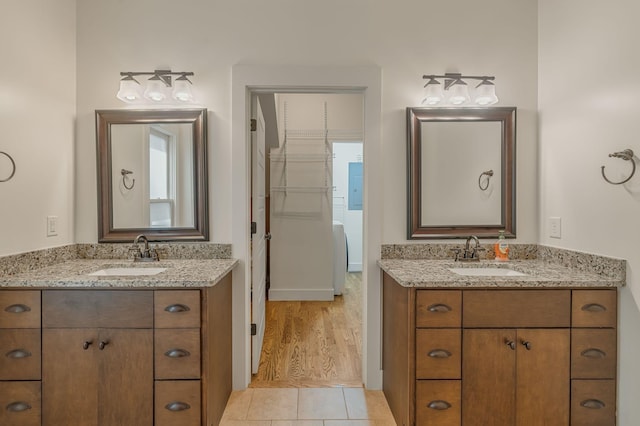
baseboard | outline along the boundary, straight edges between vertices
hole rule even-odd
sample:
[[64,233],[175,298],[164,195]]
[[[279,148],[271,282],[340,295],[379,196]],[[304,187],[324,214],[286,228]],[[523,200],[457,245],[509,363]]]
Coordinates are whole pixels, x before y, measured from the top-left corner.
[[348,272],[362,272],[362,263],[349,263],[347,268]]
[[332,301],[334,298],[334,292],[333,288],[327,289],[278,289],[270,288],[268,297],[270,301]]

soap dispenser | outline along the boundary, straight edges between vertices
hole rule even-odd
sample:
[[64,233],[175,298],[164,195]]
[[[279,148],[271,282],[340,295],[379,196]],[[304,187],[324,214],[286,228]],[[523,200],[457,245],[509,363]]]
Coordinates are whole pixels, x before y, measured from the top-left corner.
[[498,261],[509,261],[509,246],[505,238],[505,231],[499,231],[499,236],[498,241],[494,244],[495,260]]

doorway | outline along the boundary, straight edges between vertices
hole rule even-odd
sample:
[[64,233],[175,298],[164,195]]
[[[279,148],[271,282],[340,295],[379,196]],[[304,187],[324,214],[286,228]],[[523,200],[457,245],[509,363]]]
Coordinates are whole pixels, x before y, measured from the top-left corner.
[[[363,97],[361,93],[288,93],[252,95],[252,223],[255,232],[252,237],[252,322],[255,333],[252,338],[252,387],[362,386],[362,183]],[[262,273],[269,270],[269,289],[265,295]],[[268,249],[265,257],[260,248],[266,239]],[[347,272],[348,251],[352,253],[350,265],[351,272]],[[262,183],[266,182],[265,198],[260,195]],[[266,207],[266,219],[261,214],[263,203]]]
[[364,225],[362,288],[363,311],[362,332],[362,365],[364,386],[370,389],[380,389],[382,381],[380,347],[380,288],[380,272],[376,262],[379,257],[382,231],[382,207],[380,166],[381,160],[381,70],[376,66],[356,67],[301,67],[237,65],[232,68],[232,133],[231,158],[233,165],[231,169],[231,228],[233,257],[239,260],[239,265],[233,270],[233,352],[234,360],[233,377],[234,389],[244,389],[249,385],[251,378],[250,294],[251,290],[250,249],[250,133],[248,123],[251,115],[250,106],[251,93],[263,91],[290,91],[310,93],[339,92],[360,92],[364,94],[364,124],[366,137],[364,152],[367,164],[364,170],[365,192],[363,198],[363,208],[366,218]]

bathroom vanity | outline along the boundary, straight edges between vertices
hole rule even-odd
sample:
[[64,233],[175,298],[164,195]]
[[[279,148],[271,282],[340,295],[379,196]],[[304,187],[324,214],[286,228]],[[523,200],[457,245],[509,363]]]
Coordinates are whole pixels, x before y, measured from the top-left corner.
[[[231,271],[237,261],[226,259],[213,260],[171,260],[138,264],[109,260],[75,260],[17,275],[0,277],[0,350],[4,355],[0,361],[0,424],[28,426],[87,425],[218,425],[231,391]],[[138,270],[159,267],[167,269],[149,276]],[[99,270],[109,271],[120,267],[116,274],[88,275]]]
[[[625,281],[537,261],[511,261],[506,264],[491,262],[464,263],[441,260],[409,260],[387,259],[379,262],[383,272],[383,389],[398,426],[508,425],[527,426],[545,425],[604,426],[616,424],[617,289]],[[469,275],[453,272],[453,267],[465,269],[482,268]],[[492,276],[491,269],[503,269]],[[505,268],[520,274],[511,275]]]

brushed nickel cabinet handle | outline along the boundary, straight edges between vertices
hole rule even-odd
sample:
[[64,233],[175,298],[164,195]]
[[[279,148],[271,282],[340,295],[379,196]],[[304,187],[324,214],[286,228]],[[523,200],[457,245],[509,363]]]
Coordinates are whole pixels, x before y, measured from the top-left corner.
[[601,401],[596,399],[588,399],[581,402],[580,405],[585,408],[594,409],[601,409],[605,407],[605,403]]
[[527,350],[531,350],[531,343],[528,341],[522,340],[521,343]]
[[432,304],[427,308],[429,312],[436,313],[444,313],[451,312],[452,308],[449,306],[445,304],[439,303],[435,304]]
[[6,357],[14,359],[19,359],[26,358],[32,356],[31,352],[28,351],[23,349],[16,349],[6,353]]
[[20,412],[28,410],[32,408],[29,404],[25,402],[18,401],[9,404],[6,406],[6,410],[10,412]]
[[100,350],[104,350],[106,346],[110,343],[109,340],[99,341],[99,348]]
[[91,340],[85,340],[83,343],[83,349],[86,350],[93,344],[93,341]]
[[31,309],[29,306],[22,304],[13,304],[11,305],[6,307],[4,310],[9,313],[22,313],[31,311]]
[[428,408],[441,411],[444,410],[451,408],[451,404],[446,401],[442,400],[435,400],[430,402],[427,406]]
[[186,350],[180,349],[172,349],[165,352],[164,355],[170,358],[179,358],[186,357],[190,356],[190,352]]
[[165,405],[165,409],[174,412],[184,411],[189,409],[191,408],[189,404],[182,402],[174,401],[176,402],[167,403],[169,404]]
[[183,304],[174,304],[167,306],[164,310],[170,313],[177,313],[190,311],[189,307]]
[[588,358],[595,359],[602,359],[606,357],[606,352],[600,349],[596,348],[589,348],[581,352],[581,356]]
[[581,306],[581,310],[589,312],[603,312],[607,310],[608,309],[604,306],[600,304],[596,303],[591,303]]
[[434,358],[447,358],[451,357],[452,353],[448,351],[443,349],[433,349],[435,350],[431,350],[428,354],[429,357]]
[[505,344],[512,350],[515,350],[516,348],[516,343],[514,341],[510,340],[505,340]]

